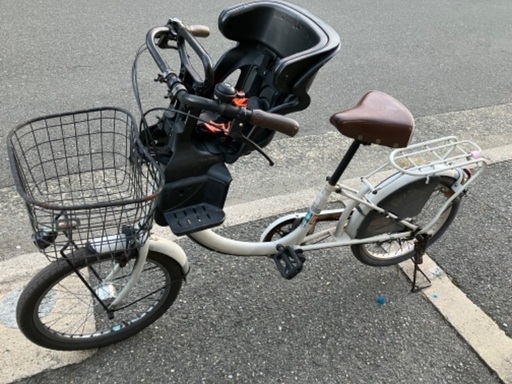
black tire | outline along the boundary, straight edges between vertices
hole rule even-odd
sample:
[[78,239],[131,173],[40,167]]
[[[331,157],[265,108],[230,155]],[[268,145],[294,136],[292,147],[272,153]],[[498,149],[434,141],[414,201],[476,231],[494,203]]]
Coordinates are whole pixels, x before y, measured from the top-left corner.
[[[355,257],[363,263],[372,266],[388,266],[397,264],[414,256],[414,239],[401,239],[400,241],[395,240],[379,243],[362,244],[352,245],[351,249]],[[432,193],[418,215],[409,218],[411,222],[419,225],[428,223],[453,194],[453,192],[450,187],[457,181],[451,177],[441,176],[437,186]],[[442,214],[432,228],[431,233],[432,236],[429,241],[429,245],[439,239],[452,222],[458,211],[461,199],[459,195],[452,202]],[[389,198],[398,201],[402,201],[402,196],[406,196],[409,192],[407,186],[392,194]],[[362,223],[360,230],[363,232],[374,224],[370,220]],[[388,233],[396,233],[401,232],[396,227],[394,231]]]
[[[98,301],[65,260],[54,262],[38,273],[25,288],[19,299],[17,309],[17,320],[19,328],[28,339],[42,347],[58,350],[79,350],[103,347],[123,340],[137,333],[158,319],[174,302],[181,288],[183,277],[182,268],[175,260],[163,254],[150,251],[138,282],[119,309],[114,312],[114,319],[109,319],[106,312]],[[104,278],[112,269],[114,262],[111,255],[91,255],[84,249],[80,249],[72,255],[74,266],[89,283],[94,288],[99,286],[100,278]],[[121,274],[107,287],[120,291],[133,268],[135,260],[130,260],[123,269]]]

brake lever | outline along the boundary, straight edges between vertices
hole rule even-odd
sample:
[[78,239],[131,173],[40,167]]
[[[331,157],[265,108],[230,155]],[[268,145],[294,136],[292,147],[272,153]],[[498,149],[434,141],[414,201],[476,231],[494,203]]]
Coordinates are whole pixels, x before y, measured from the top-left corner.
[[164,35],[163,35],[157,39],[159,40],[155,44],[161,49],[173,49],[177,50],[178,49],[174,42],[176,41],[176,37],[174,33],[174,36]]

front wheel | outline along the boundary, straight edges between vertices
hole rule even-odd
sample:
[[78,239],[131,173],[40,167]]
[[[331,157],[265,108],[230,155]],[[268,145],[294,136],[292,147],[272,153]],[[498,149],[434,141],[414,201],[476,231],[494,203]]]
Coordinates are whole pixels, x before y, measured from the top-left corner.
[[19,328],[28,339],[42,347],[59,350],[77,350],[97,348],[121,341],[137,333],[155,321],[172,305],[180,290],[183,278],[181,266],[173,259],[163,254],[150,250],[138,281],[123,302],[114,312],[109,314],[85,285],[82,278],[107,305],[125,285],[134,267],[135,260],[130,260],[113,279],[104,280],[118,264],[110,254],[92,255],[83,248],[72,254],[73,265],[80,275],[79,277],[71,265],[64,260],[54,262],[38,273],[25,288],[19,299],[17,309],[17,319]]
[[[365,264],[373,266],[386,266],[393,265],[408,259],[414,256],[414,238],[373,243],[352,245],[351,249],[356,258]],[[408,220],[421,228],[432,220],[447,201],[453,194],[451,187],[456,181],[453,177],[442,176],[426,202],[420,212],[413,217],[409,217]],[[455,217],[458,211],[460,203],[460,197],[457,197],[451,202],[431,228],[429,234],[432,236],[429,241],[430,244],[437,240],[447,229]],[[425,183],[420,181],[419,183],[412,183],[405,187],[390,194],[387,200],[398,202],[402,204],[415,196],[415,188]],[[360,230],[363,232],[373,230],[385,219],[380,214],[375,217],[368,215],[362,224]],[[384,227],[388,228],[390,233],[396,233],[405,229],[393,223],[384,223]]]

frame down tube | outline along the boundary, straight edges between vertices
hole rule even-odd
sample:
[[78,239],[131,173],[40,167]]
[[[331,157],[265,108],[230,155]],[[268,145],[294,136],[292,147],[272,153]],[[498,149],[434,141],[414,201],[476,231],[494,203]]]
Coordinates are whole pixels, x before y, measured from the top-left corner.
[[297,228],[286,236],[278,240],[270,242],[248,242],[233,240],[217,234],[211,230],[206,230],[190,234],[189,236],[203,246],[214,251],[226,254],[238,256],[267,256],[276,253],[278,245],[287,246],[295,246],[300,245],[308,232],[315,223],[317,217],[325,207],[331,193],[335,191],[337,187],[326,183],[323,189],[317,196],[301,223]]

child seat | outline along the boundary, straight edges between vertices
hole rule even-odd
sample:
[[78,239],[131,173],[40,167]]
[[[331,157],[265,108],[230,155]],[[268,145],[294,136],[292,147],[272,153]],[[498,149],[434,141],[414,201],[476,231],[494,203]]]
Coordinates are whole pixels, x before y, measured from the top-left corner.
[[[334,56],[339,49],[340,41],[338,34],[327,24],[307,11],[295,5],[282,1],[255,1],[227,8],[220,14],[218,25],[220,31],[225,37],[238,43],[235,47],[224,53],[214,68],[214,84],[220,83],[235,75],[236,79],[234,83],[236,89],[244,92],[249,100],[250,106],[284,115],[289,113],[306,109],[310,103],[308,91],[316,74],[321,67]],[[249,127],[244,134],[262,148],[272,140],[275,132],[261,127]],[[234,159],[252,150],[239,142]]]
[[[238,91],[244,91],[250,109],[261,109],[275,113],[284,114],[305,109],[310,103],[308,91],[317,72],[339,49],[339,37],[334,30],[322,21],[301,8],[283,1],[266,0],[250,2],[226,9],[219,15],[219,29],[225,37],[237,42],[236,46],[224,53],[213,69],[213,81],[209,80],[197,89],[203,97],[213,97],[215,85],[226,81],[232,83]],[[166,184],[160,196],[154,221],[161,225],[169,225],[176,235],[182,235],[217,226],[223,222],[225,216],[223,208],[231,180],[231,176],[225,163],[233,163],[241,156],[254,150],[253,146],[246,142],[224,137],[204,136],[194,119],[180,119],[181,115],[162,120],[163,132],[172,132],[170,142],[165,146],[171,149],[169,159],[164,161]],[[245,126],[243,134],[260,147],[265,147],[272,139],[275,132],[259,126]],[[201,117],[206,120],[216,120],[206,114]],[[172,129],[165,129],[166,124],[172,125]]]

